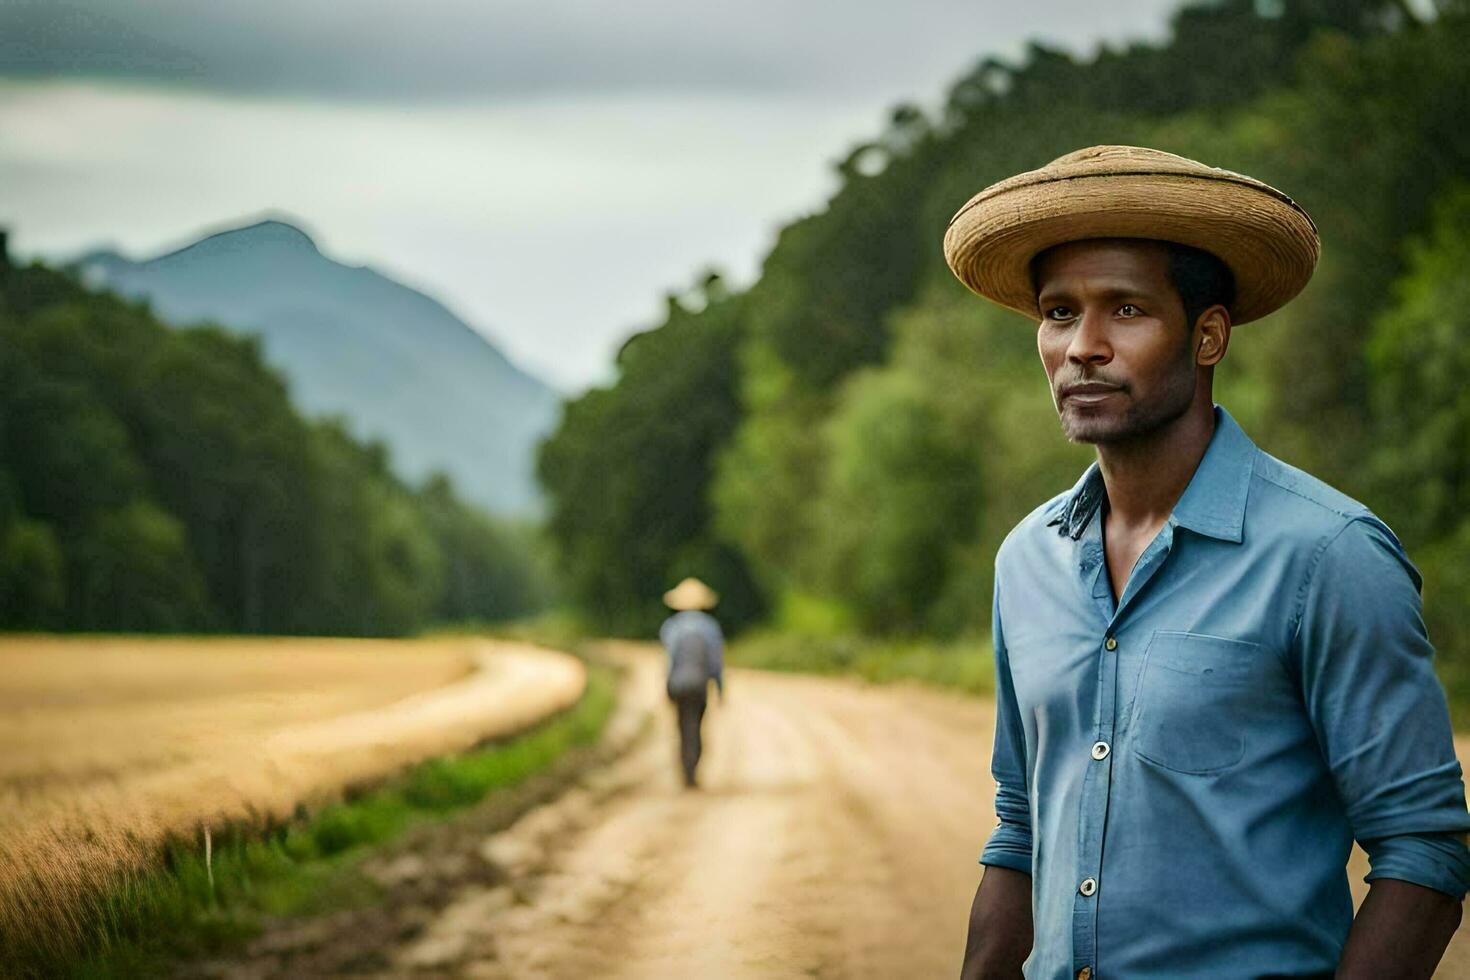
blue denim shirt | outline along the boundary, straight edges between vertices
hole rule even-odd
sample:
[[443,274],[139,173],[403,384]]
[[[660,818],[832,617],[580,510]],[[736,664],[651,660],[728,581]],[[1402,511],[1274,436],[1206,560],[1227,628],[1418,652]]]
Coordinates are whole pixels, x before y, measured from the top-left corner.
[[1256,448],[1227,412],[1216,407],[1216,434],[1166,525],[1142,554],[1116,602],[1105,566],[1102,530],[1105,487],[1095,463],[1073,489],[1033,512],[1013,530],[998,552],[993,624],[998,706],[993,762],[999,822],[980,861],[1031,873],[1036,944],[1024,970],[1028,978],[1075,978],[1083,968],[1101,978],[1253,977],[1331,974],[1340,956],[1353,916],[1346,865],[1354,839],[1363,843],[1374,877],[1400,878],[1462,898],[1470,885],[1469,819],[1446,706],[1421,616],[1418,574],[1391,531],[1360,504]]

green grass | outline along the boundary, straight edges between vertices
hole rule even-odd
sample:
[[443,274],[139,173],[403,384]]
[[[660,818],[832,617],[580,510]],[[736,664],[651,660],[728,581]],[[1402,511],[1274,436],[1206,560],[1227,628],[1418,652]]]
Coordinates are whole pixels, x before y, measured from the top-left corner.
[[595,743],[615,705],[615,680],[610,669],[591,665],[585,694],[575,707],[521,735],[459,755],[425,762],[365,793],[288,824],[265,830],[236,828],[214,838],[212,869],[206,867],[201,840],[173,840],[164,846],[155,869],[125,877],[76,914],[85,920],[87,941],[57,949],[43,937],[0,937],[0,976],[138,977],[158,974],[170,960],[225,951],[256,935],[265,917],[315,914],[373,902],[378,888],[357,866],[373,849],[392,842],[410,828],[472,806],[547,769],[570,750]]
[[441,624],[422,635],[427,636],[451,636],[470,635],[525,642],[561,650],[576,650],[584,642],[594,637],[574,611],[560,607],[519,619],[491,622],[471,620]]
[[728,659],[731,666],[832,675],[855,676],[873,683],[914,681],[975,694],[993,693],[993,670],[988,643],[980,640],[882,639],[851,634],[823,635],[770,631],[745,634],[732,644]]

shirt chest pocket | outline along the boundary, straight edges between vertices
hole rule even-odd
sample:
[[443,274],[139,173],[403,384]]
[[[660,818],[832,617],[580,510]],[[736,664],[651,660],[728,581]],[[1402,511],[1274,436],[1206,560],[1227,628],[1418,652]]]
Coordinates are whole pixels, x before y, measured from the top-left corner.
[[1144,760],[1177,772],[1202,775],[1224,771],[1239,763],[1245,754],[1247,733],[1254,721],[1267,670],[1276,667],[1269,652],[1257,644],[1194,633],[1156,631],[1146,651],[1130,723],[1134,752]]

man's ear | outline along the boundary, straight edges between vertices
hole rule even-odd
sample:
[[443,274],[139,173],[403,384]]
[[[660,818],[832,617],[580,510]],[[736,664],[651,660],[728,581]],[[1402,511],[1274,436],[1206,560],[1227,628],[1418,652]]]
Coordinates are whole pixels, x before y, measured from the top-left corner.
[[1228,310],[1222,305],[1216,304],[1202,312],[1195,324],[1196,346],[1196,363],[1200,366],[1212,367],[1222,360],[1228,347],[1232,325]]

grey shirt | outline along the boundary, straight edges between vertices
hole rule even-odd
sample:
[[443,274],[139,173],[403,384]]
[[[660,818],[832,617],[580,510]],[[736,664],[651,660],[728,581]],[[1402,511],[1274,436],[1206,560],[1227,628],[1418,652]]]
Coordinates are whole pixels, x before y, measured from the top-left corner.
[[695,631],[704,642],[707,653],[707,674],[714,682],[723,693],[723,634],[716,620],[704,611],[682,611],[671,616],[661,625],[659,633],[661,642],[669,656],[669,668],[673,667],[673,655],[680,635],[686,631]]

